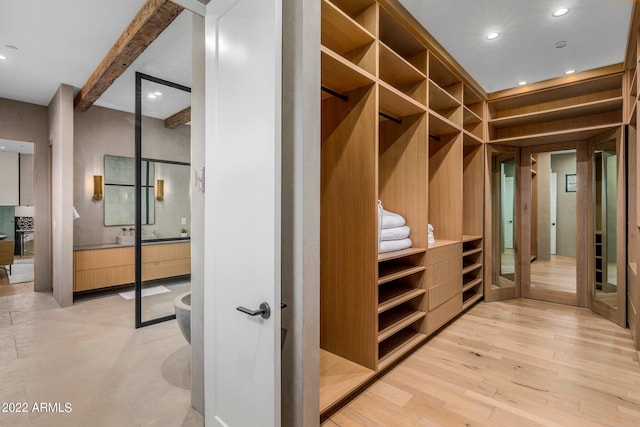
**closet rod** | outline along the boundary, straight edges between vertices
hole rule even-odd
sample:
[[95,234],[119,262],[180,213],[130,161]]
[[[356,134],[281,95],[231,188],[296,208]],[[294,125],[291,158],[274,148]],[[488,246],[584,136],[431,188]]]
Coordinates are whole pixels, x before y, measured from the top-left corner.
[[379,112],[379,114],[380,116],[385,118],[389,120],[398,124],[402,124],[402,122],[401,120],[388,115],[382,112]]
[[321,91],[323,91],[346,102],[347,100],[348,102],[348,97],[330,89],[323,86],[321,86]]
[[436,135],[429,134],[429,138],[431,138],[437,141],[439,141],[442,139],[438,136],[434,136]]

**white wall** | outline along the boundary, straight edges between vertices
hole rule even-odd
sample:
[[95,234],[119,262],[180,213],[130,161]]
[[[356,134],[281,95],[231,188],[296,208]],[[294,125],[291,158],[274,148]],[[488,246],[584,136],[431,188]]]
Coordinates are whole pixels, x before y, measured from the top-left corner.
[[73,206],[74,150],[73,137],[74,133],[73,92],[73,87],[66,85],[61,85],[49,105],[49,133],[52,150],[52,253],[53,275],[53,296],[62,307],[73,305]]
[[17,152],[10,152],[0,151],[0,185],[2,189],[0,192],[0,206],[15,206],[19,204],[19,157]]

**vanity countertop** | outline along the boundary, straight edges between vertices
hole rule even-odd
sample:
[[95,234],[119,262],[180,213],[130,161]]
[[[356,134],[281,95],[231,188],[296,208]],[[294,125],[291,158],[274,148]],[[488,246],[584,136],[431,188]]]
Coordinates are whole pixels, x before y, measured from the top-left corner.
[[[132,247],[135,245],[126,245],[114,243],[107,243],[105,244],[99,244],[89,245],[75,246],[74,251],[96,250],[101,249],[106,249],[126,247]],[[172,244],[172,243],[189,242],[191,238],[187,237],[185,238],[179,237],[177,238],[158,239],[150,240],[144,240],[142,243],[143,246],[149,245]]]

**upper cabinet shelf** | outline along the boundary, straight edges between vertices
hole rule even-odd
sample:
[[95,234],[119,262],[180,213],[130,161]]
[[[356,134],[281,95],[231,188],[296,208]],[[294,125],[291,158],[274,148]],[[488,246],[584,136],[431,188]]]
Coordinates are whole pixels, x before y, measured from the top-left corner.
[[[321,45],[321,82],[322,86],[340,94],[345,94],[355,89],[373,84],[376,80],[374,76],[356,66],[350,62]],[[322,93],[323,99],[332,96],[322,91]]]
[[560,120],[569,118],[595,114],[605,113],[622,109],[623,99],[622,95],[617,97],[605,99],[546,110],[538,112],[533,112],[493,119],[489,121],[490,126],[495,129],[516,126],[522,126]]
[[587,78],[551,88],[529,92],[488,101],[489,119],[488,123],[489,135],[489,142],[517,146],[558,142],[572,138],[591,137],[593,133],[622,124],[624,98],[622,92],[622,73],[618,72],[594,78]]
[[365,45],[372,42],[376,39],[372,34],[341,10],[327,0],[323,0],[322,3],[321,41],[322,45],[327,47],[336,52],[343,55]]
[[386,10],[380,6],[379,19],[379,37],[381,42],[396,53],[414,66],[419,71],[426,76],[427,62],[427,49],[409,30],[402,25]]
[[433,54],[433,53],[429,53],[429,71],[428,76],[430,80],[449,94],[455,100],[458,105],[462,104],[463,86],[462,81],[439,59]]
[[416,67],[383,43],[379,41],[379,76],[382,81],[386,82],[412,98],[421,104],[426,105],[426,75],[416,68]]
[[376,66],[375,43],[375,36],[359,23],[331,2],[327,0],[322,0],[321,23],[321,45],[337,53],[361,68],[375,75]]
[[[380,112],[394,119],[399,119],[403,117],[426,112],[426,107],[421,104],[417,101],[382,81],[379,84],[379,104]],[[381,115],[381,120],[385,120],[385,117]]]

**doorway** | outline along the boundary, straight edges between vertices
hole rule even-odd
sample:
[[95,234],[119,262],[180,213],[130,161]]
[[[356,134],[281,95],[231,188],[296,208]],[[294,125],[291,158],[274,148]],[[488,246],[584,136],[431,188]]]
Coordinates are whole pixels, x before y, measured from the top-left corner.
[[527,216],[525,232],[528,236],[528,244],[522,248],[522,296],[529,298],[576,306],[587,307],[588,279],[589,281],[587,248],[588,210],[588,162],[589,156],[588,143],[585,141],[526,147],[522,149],[522,157],[523,169],[527,170],[529,177],[522,182],[523,203],[531,207],[522,214]]
[[[531,259],[531,288],[570,293],[576,294],[576,230],[577,211],[576,207],[577,197],[577,155],[576,150],[559,151],[542,152],[532,155],[532,176],[532,206],[536,205],[536,210],[531,212],[531,223],[536,223],[531,229],[531,240],[536,242],[536,257]],[[537,187],[534,193],[533,186]],[[533,197],[537,198],[534,204]]]
[[3,184],[3,189],[0,200],[0,296],[12,295],[18,293],[30,292],[34,290],[35,266],[34,259],[35,255],[34,222],[35,213],[34,200],[34,146],[33,142],[0,139],[0,180]]

